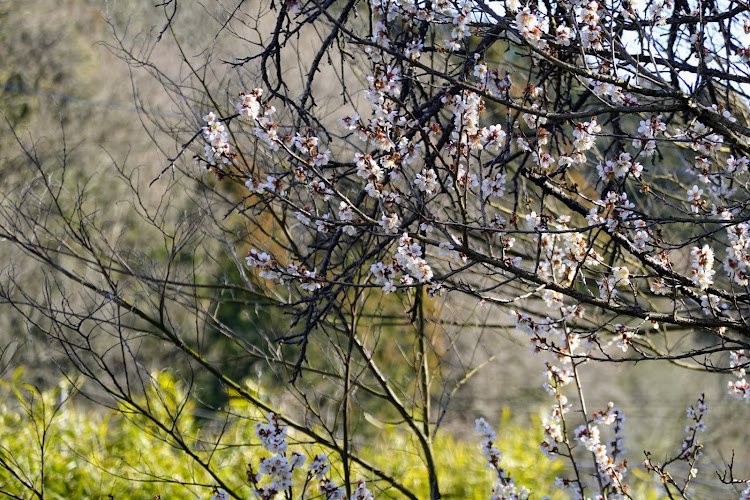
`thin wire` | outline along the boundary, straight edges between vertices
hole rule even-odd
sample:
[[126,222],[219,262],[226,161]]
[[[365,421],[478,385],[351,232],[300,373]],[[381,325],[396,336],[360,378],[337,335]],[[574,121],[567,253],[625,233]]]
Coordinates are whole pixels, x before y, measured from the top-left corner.
[[[66,94],[49,92],[41,89],[31,88],[11,83],[4,83],[0,85],[3,90],[30,95],[34,95],[62,102],[77,104],[85,106],[138,113],[147,112],[144,108],[131,104],[108,101],[98,101],[80,98],[72,95]],[[179,113],[164,111],[156,111],[155,113],[162,116],[181,117]],[[152,109],[148,113],[154,113]]]

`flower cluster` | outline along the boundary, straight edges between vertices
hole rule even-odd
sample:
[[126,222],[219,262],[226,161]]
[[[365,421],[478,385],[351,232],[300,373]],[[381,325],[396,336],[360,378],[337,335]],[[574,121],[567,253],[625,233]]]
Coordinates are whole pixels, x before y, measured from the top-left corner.
[[260,98],[262,95],[262,89],[254,89],[253,91],[246,93],[244,92],[240,93],[240,99],[237,105],[238,114],[249,121],[255,121],[260,115],[262,104],[261,106]]
[[750,384],[745,380],[746,368],[750,363],[750,361],[744,350],[730,351],[730,368],[732,369],[732,373],[738,380],[728,382],[728,392],[732,395],[750,402]]
[[691,259],[691,278],[696,286],[701,289],[705,289],[712,285],[715,272],[713,268],[714,260],[714,252],[707,244],[701,248],[693,247],[690,253]]
[[698,470],[696,467],[696,463],[703,453],[702,449],[703,445],[697,440],[697,434],[706,430],[705,424],[702,420],[709,410],[705,404],[705,396],[703,393],[698,400],[696,406],[687,408],[687,413],[690,423],[685,430],[686,436],[682,443],[681,449],[675,457],[665,462],[664,465],[660,465],[652,460],[651,454],[647,452],[644,464],[645,469],[658,475],[663,483],[677,484],[674,479],[665,469],[668,464],[675,461],[683,461],[689,466],[689,475],[685,482],[684,490],[691,479],[697,476]]
[[[597,476],[600,487],[612,498],[628,498],[628,487],[624,481],[629,467],[624,457],[623,438],[625,415],[610,402],[604,410],[596,412],[573,432],[570,438],[567,434],[569,414],[573,406],[564,393],[566,387],[576,379],[575,367],[571,356],[584,347],[586,353],[601,346],[598,332],[593,332],[582,338],[574,334],[565,326],[565,322],[572,322],[582,314],[581,308],[562,308],[565,320],[557,322],[548,317],[540,322],[534,321],[530,315],[515,311],[511,312],[517,327],[532,336],[532,351],[537,352],[552,352],[564,366],[557,366],[547,361],[544,375],[547,381],[542,385],[555,402],[543,420],[544,438],[539,447],[546,457],[568,456],[572,460],[576,460],[571,453],[575,442],[593,455],[598,472]],[[560,489],[569,491],[575,498],[585,498],[583,492],[586,487],[581,478],[557,478],[556,486]],[[635,335],[635,329],[615,324],[615,339],[619,338],[618,345],[625,351]],[[613,268],[613,281],[624,284],[629,283],[630,275],[626,267]],[[612,426],[613,438],[609,441],[602,441],[600,428],[604,426]]]
[[641,120],[637,129],[638,137],[632,141],[632,146],[640,151],[638,152],[646,157],[653,156],[656,152],[656,141],[657,135],[666,131],[666,126],[661,115],[653,115],[650,120]]
[[285,268],[281,267],[278,262],[265,252],[260,252],[255,249],[251,249],[246,259],[246,263],[250,267],[258,270],[260,277],[270,280],[278,280],[281,284],[288,280],[292,280],[298,282],[301,289],[309,291],[314,291],[322,287],[325,279],[317,275],[317,268],[311,271],[292,263]]
[[516,14],[516,25],[521,34],[530,44],[538,49],[542,50],[547,47],[547,43],[544,37],[548,30],[546,19],[542,17],[541,21],[538,12],[533,12],[529,7],[525,7]]
[[[272,500],[282,494],[287,498],[292,497],[293,473],[302,468],[307,460],[306,456],[296,452],[288,452],[288,443],[287,428],[277,414],[269,413],[265,421],[258,421],[254,426],[255,434],[264,449],[273,455],[269,457],[260,457],[257,468],[249,464],[247,474],[247,480],[255,497],[261,500]],[[304,490],[311,481],[315,480],[319,481],[319,493],[327,500],[345,500],[345,489],[336,485],[329,475],[331,464],[326,454],[317,454],[308,466],[302,494],[304,498]],[[360,480],[350,500],[373,500],[372,492],[366,487],[365,482]],[[210,500],[228,500],[229,496],[225,490],[218,488]]]
[[207,123],[202,129],[204,138],[207,143],[204,147],[204,154],[206,163],[213,167],[223,168],[224,165],[231,164],[234,159],[229,146],[228,139],[228,133],[225,126],[212,111],[202,118]]
[[[614,407],[613,403],[609,403],[606,410],[594,413],[592,423],[578,427],[574,432],[575,440],[593,454],[601,477],[604,485],[610,488],[615,497],[625,498],[627,487],[624,483],[624,479],[627,472],[627,461],[617,461],[624,453],[622,431],[622,426],[626,417]],[[607,444],[601,442],[599,425],[610,425],[615,423],[614,430],[615,438]]]
[[635,178],[640,177],[643,167],[640,163],[634,162],[631,155],[627,152],[623,152],[611,160],[606,161],[604,164],[600,163],[597,166],[597,170],[602,181],[611,181],[621,179],[630,173]]
[[496,433],[484,418],[480,418],[475,421],[476,431],[482,435],[483,439],[481,447],[489,468],[495,472],[497,479],[491,490],[490,497],[491,500],[525,500],[529,498],[530,490],[523,486],[517,486],[514,481],[513,477],[508,474],[507,470],[500,465],[502,454],[494,445],[496,438]]
[[[708,412],[708,408],[705,402],[705,396],[702,394],[695,407],[689,407],[686,413],[690,423],[685,429],[686,436],[683,441],[682,446],[683,453],[681,457],[691,462],[691,466],[702,454],[702,446],[697,439],[697,433],[706,431],[706,427],[703,418]],[[695,476],[695,471],[691,473]]]
[[726,257],[724,261],[724,269],[729,277],[736,283],[742,286],[746,286],[750,281],[750,271],[748,267],[750,260],[750,224],[744,222],[729,226],[727,229],[728,244]]
[[381,285],[386,294],[397,290],[393,280],[397,280],[402,285],[407,286],[412,284],[429,282],[433,277],[432,269],[422,256],[423,254],[421,246],[410,237],[408,233],[404,233],[401,238],[392,263],[386,265],[382,262],[376,262],[369,267],[376,284]]

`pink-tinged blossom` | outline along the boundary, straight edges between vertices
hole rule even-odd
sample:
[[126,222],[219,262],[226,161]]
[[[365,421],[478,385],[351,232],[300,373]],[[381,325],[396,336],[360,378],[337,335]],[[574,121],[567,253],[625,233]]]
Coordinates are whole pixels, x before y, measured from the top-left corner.
[[[466,187],[470,189],[475,189],[479,187],[479,184],[477,176],[475,173],[468,173],[464,166],[462,164],[457,171],[456,177],[456,181],[459,187]],[[451,184],[450,180],[452,179],[448,178],[448,183],[450,187]]]
[[431,169],[424,169],[419,173],[416,176],[414,183],[420,191],[424,192],[429,195],[435,194],[439,188],[439,184],[434,169],[430,168]]
[[364,481],[360,480],[355,490],[352,494],[351,500],[374,500],[374,497],[371,491],[366,487],[366,483]]
[[520,10],[516,16],[516,25],[522,36],[524,36],[529,43],[539,49],[545,48],[547,44],[543,37],[546,32],[546,27],[532,11],[527,7]]
[[373,275],[376,284],[380,284],[385,282],[391,279],[394,275],[395,271],[392,264],[386,265],[381,262],[378,262],[371,265],[370,270]]
[[291,456],[289,460],[289,467],[293,470],[302,467],[307,460],[306,456],[298,452],[294,451]]
[[331,154],[330,150],[326,150],[322,152],[317,152],[312,155],[313,165],[318,166],[324,166],[329,163]]
[[279,194],[283,196],[285,194],[282,185],[281,181],[274,176],[268,175],[265,182],[258,184],[257,191],[260,193],[268,192],[269,193],[275,193]]
[[735,381],[730,381],[727,386],[729,394],[750,403],[750,383],[747,382],[745,378]]
[[728,173],[735,173],[742,174],[748,172],[748,168],[750,164],[750,160],[746,157],[742,157],[738,159],[731,155],[730,155],[726,162]]
[[424,47],[422,40],[410,40],[407,45],[404,51],[404,56],[414,61],[416,61],[420,56]]
[[473,75],[481,82],[485,81],[488,75],[488,69],[486,63],[481,62],[474,66]]
[[337,487],[333,481],[329,479],[325,479],[319,486],[319,492],[325,496],[326,500],[344,500],[345,496],[345,489],[342,487]]
[[650,288],[651,292],[657,295],[666,295],[670,293],[671,289],[662,278],[654,278],[650,284]]
[[482,181],[482,195],[489,197],[493,196],[498,198],[502,197],[505,193],[505,174],[498,172],[494,177],[490,177],[486,178]]
[[622,350],[623,352],[627,352],[630,346],[632,345],[634,338],[636,338],[636,331],[633,329],[620,324],[615,324],[614,327],[615,334],[617,339],[616,346]]
[[628,268],[624,266],[614,267],[612,269],[613,276],[617,285],[626,285],[630,284],[630,274]]
[[728,382],[728,390],[729,394],[750,403],[750,385],[745,378],[749,360],[745,350],[730,351],[729,366],[737,380]]
[[543,292],[542,296],[548,308],[558,308],[563,305],[563,299],[564,297],[562,293],[547,289]]
[[[734,280],[737,284],[744,286],[749,283],[750,274],[748,270],[748,262],[750,262],[750,225],[744,222],[727,227],[728,245],[726,249],[726,257],[723,264],[724,269],[728,276]],[[732,218],[729,212],[724,218],[728,220]]]
[[384,173],[382,169],[373,159],[370,155],[357,154],[355,158],[355,162],[357,169],[357,175],[363,179],[378,182],[382,181],[384,177]]
[[300,288],[308,291],[313,292],[317,290],[322,287],[322,282],[321,278],[317,276],[317,269],[312,270],[314,271],[303,270],[300,279]]
[[479,116],[484,110],[484,100],[477,94],[467,90],[455,96],[453,103],[454,123],[457,130],[466,134],[466,137],[479,134]]
[[712,294],[704,295],[700,296],[701,302],[701,306],[704,313],[708,316],[716,317],[723,314],[723,313],[728,307],[727,303],[722,303],[720,297]]
[[638,230],[633,237],[632,241],[636,248],[643,250],[649,249],[651,240],[651,236],[649,235],[648,231],[644,230]]
[[533,152],[533,160],[541,169],[542,173],[547,174],[551,173],[553,167],[554,159],[549,153],[543,152]]
[[715,273],[713,269],[714,259],[714,252],[707,244],[701,248],[695,247],[691,250],[691,278],[695,285],[702,289],[706,289],[713,284],[713,277]]
[[260,459],[259,466],[259,473],[270,477],[279,482],[279,489],[284,490],[292,486],[292,470],[286,457],[280,454],[278,454],[269,458],[264,457]]
[[704,190],[700,189],[697,185],[694,185],[691,189],[687,190],[688,200],[689,201],[694,203],[700,200]]
[[255,268],[259,271],[259,276],[270,280],[274,280],[282,276],[278,269],[278,264],[271,256],[264,252],[259,252],[255,249],[251,249],[248,256],[246,258],[247,265],[250,267]]
[[481,131],[482,139],[485,141],[484,150],[491,154],[496,154],[504,147],[506,139],[506,134],[500,125],[492,125],[489,127],[483,128]]
[[427,288],[428,297],[433,298],[438,297],[443,295],[444,291],[444,287],[441,283],[433,282]]
[[308,474],[316,479],[320,480],[324,479],[326,475],[331,469],[331,465],[328,456],[324,454],[317,454],[311,463],[308,468]]
[[384,215],[380,218],[379,225],[386,234],[393,234],[397,232],[399,228],[399,218],[397,214],[393,213],[394,214]]
[[420,282],[426,282],[432,279],[433,273],[431,268],[422,256],[422,250],[419,244],[411,240],[405,232],[401,239],[395,255],[395,259],[398,266],[403,272],[408,273],[409,278],[405,281],[402,280],[402,284],[407,285],[412,283],[411,277]]
[[324,201],[328,201],[334,193],[324,182],[320,181],[311,181],[308,185],[308,189],[311,193],[320,197]]
[[268,424],[259,420],[253,427],[256,437],[260,440],[263,447],[270,452],[276,454],[286,452],[287,446],[287,428],[281,422],[279,417],[272,412],[267,415]]
[[750,363],[750,360],[747,355],[745,350],[730,351],[730,367],[734,376],[739,378],[744,377],[746,373],[746,369]]
[[254,89],[253,91],[245,93],[245,92],[240,93],[240,99],[237,105],[237,109],[242,117],[250,121],[254,121],[259,115],[261,111],[261,104],[259,99],[262,95],[262,89]]
[[533,103],[530,107],[531,112],[524,113],[522,116],[528,127],[532,129],[536,129],[541,126],[547,123],[547,118],[541,114],[542,110],[540,103]]
[[557,44],[565,47],[570,46],[572,38],[574,40],[574,34],[570,27],[569,27],[564,24],[562,24],[557,27],[555,34],[556,36],[555,40]]
[[590,122],[585,122],[579,123],[573,131],[574,140],[573,144],[577,151],[583,152],[589,150],[594,146],[596,139],[596,134],[602,131],[597,122],[596,117],[593,117]]
[[208,124],[202,128],[203,136],[207,143],[204,147],[205,160],[209,165],[221,167],[232,162],[232,157],[228,140],[228,133],[223,123],[219,121],[214,113],[212,112],[203,117]]
[[608,302],[615,298],[617,291],[615,288],[615,281],[613,278],[605,277],[600,280],[596,282],[599,288],[599,294],[601,299]]
[[517,147],[523,151],[531,151],[531,148],[528,141],[521,136],[518,136],[516,139]]

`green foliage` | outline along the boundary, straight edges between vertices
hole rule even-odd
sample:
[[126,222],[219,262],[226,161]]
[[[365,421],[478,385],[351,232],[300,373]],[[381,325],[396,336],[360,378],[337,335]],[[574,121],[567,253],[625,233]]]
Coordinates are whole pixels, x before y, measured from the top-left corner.
[[[546,459],[539,450],[539,443],[544,439],[539,417],[532,417],[527,428],[512,423],[510,411],[506,409],[493,424],[498,430],[498,442],[496,446],[503,451],[502,465],[513,475],[516,484],[528,487],[538,499],[543,495],[549,495],[553,498],[563,498],[559,493],[555,494],[554,481],[556,476],[564,475],[565,469],[562,461]],[[448,433],[438,434],[434,444],[434,450],[442,494],[445,498],[468,499],[487,499],[495,480],[492,471],[486,467],[480,446],[481,436],[472,434],[462,440]],[[362,450],[365,456],[388,456],[395,477],[402,480],[409,489],[415,492],[418,498],[429,498],[429,487],[427,474],[417,453],[417,444],[407,440],[394,427],[389,427],[378,437],[377,444]],[[473,428],[473,424],[467,424],[467,428]]]
[[[154,375],[142,398],[111,411],[90,411],[68,398],[69,383],[45,392],[23,382],[19,370],[11,383],[4,383],[0,416],[3,466],[0,470],[0,489],[23,498],[34,498],[29,488],[22,485],[18,477],[49,499],[92,498],[148,498],[159,493],[162,498],[210,497],[211,487],[217,483],[199,463],[209,463],[220,478],[239,492],[250,495],[248,488],[243,486],[246,463],[256,463],[264,454],[253,434],[252,423],[261,416],[241,399],[229,398],[232,411],[243,415],[242,419],[215,421],[195,418],[199,410],[187,396],[186,388],[167,372]],[[486,498],[493,483],[492,472],[484,466],[479,437],[461,439],[444,433],[434,444],[443,489],[448,498]],[[552,492],[555,475],[563,472],[562,462],[543,459],[536,445],[541,438],[539,422],[533,419],[528,429],[512,424],[507,410],[499,421],[498,446],[505,451],[504,464],[515,474],[518,482],[540,493]],[[387,455],[389,459],[389,471],[421,498],[426,498],[429,492],[426,473],[416,445],[407,439],[397,426],[384,427],[374,444],[361,447],[356,453],[367,461]],[[295,442],[291,432],[291,448],[309,456],[328,451],[315,444]],[[135,407],[148,399],[153,417],[150,421],[135,413]],[[399,498],[392,489],[380,492],[383,498]],[[356,471],[354,476],[370,480],[368,471]],[[188,446],[192,456],[181,449],[179,439]],[[337,467],[336,456],[328,452]]]

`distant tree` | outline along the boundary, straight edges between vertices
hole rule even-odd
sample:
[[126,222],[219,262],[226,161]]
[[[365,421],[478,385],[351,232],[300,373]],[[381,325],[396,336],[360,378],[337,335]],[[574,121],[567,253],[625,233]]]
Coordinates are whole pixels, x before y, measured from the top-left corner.
[[[122,406],[158,424],[164,438],[191,456],[222,487],[213,498],[324,496],[328,498],[369,498],[361,479],[385,496],[417,498],[389,467],[390,457],[365,462],[356,451],[385,422],[398,422],[422,456],[432,499],[442,497],[433,443],[456,391],[483,366],[466,347],[440,333],[437,304],[480,302],[527,336],[545,374],[544,386],[551,399],[541,450],[570,464],[555,486],[573,498],[637,498],[629,470],[640,457],[624,458],[624,414],[613,405],[593,409],[586,404],[581,365],[665,362],[696,371],[733,373],[728,392],[750,402],[750,384],[744,379],[750,345],[750,190],[750,131],[746,114],[750,66],[750,9],[744,2],[517,2],[390,0],[239,2],[215,9],[215,27],[199,29],[194,47],[180,29],[182,3],[163,2],[164,24],[142,51],[121,39],[111,48],[133,66],[150,72],[164,87],[182,121],[152,115],[154,140],[168,158],[147,189],[141,170],[117,169],[132,190],[132,207],[160,250],[134,249],[104,222],[103,202],[90,206],[84,186],[74,189],[64,180],[65,163],[51,175],[29,145],[24,152],[37,176],[18,193],[5,193],[0,233],[46,268],[42,295],[29,296],[12,271],[0,294],[49,335],[80,371]],[[273,416],[256,424],[257,435],[271,455],[242,474],[242,463],[229,472],[211,456],[224,445],[218,437],[211,448],[180,432],[180,412],[160,412],[139,402],[150,386],[139,348],[156,345],[180,351],[194,373],[208,373],[234,396]],[[683,442],[668,458],[645,454],[645,467],[669,498],[687,498],[702,453],[707,408],[704,394],[684,402],[689,422]],[[481,418],[477,423],[488,463],[498,476],[490,498],[528,498],[503,467],[492,428]],[[291,437],[325,446],[341,465],[335,474],[321,457],[312,458],[304,489],[292,489],[292,469],[303,465]],[[231,326],[220,319],[228,304],[285,312],[247,336],[241,321]],[[212,335],[224,335],[243,351],[237,360],[209,354]],[[718,478],[743,498],[750,498],[746,480],[729,462]],[[283,396],[263,397],[263,372],[290,382]],[[261,383],[250,389],[231,375],[239,362],[258,371]],[[181,66],[165,69],[153,55],[161,42],[178,54]],[[255,416],[234,414],[229,406],[213,414],[254,421]],[[164,194],[155,204],[144,193]]]

